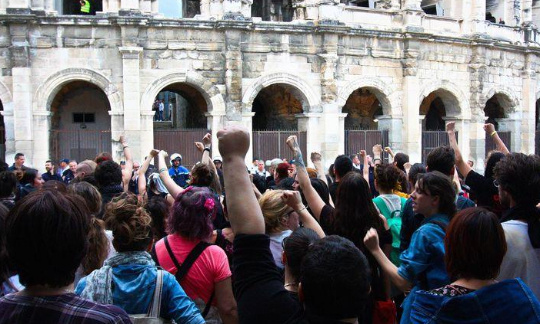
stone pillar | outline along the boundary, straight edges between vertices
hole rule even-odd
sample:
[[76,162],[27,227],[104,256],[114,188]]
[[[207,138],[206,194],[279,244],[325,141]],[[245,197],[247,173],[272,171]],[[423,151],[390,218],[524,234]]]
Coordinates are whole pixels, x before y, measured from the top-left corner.
[[253,112],[243,112],[241,115],[241,119],[237,121],[230,121],[226,124],[229,125],[240,125],[248,129],[250,134],[251,144],[249,149],[246,155],[246,159],[245,161],[247,165],[251,165],[253,156],[253,138],[252,119],[255,115],[255,113]]
[[406,40],[405,45],[404,58],[402,59],[403,75],[403,94],[402,99],[403,121],[403,134],[405,134],[403,141],[403,151],[409,155],[411,161],[417,162],[421,161],[422,153],[421,147],[422,137],[419,111],[420,107],[420,86],[417,74],[417,60],[420,43],[413,40]]
[[305,113],[303,114],[299,114],[295,116],[298,122],[298,131],[303,131],[307,132],[306,137],[306,152],[303,152],[304,156],[305,162],[308,162],[309,157],[312,151],[321,152],[321,135],[319,130],[321,129],[321,121],[322,113]]
[[140,112],[140,127],[141,125],[140,134],[140,149],[139,149],[141,160],[140,158],[141,163],[146,155],[147,156],[150,150],[154,148],[153,123],[153,120],[155,113],[154,111],[149,111],[145,110]]
[[[153,133],[149,129],[145,132],[141,132],[141,110],[151,111],[151,107],[140,107],[140,59],[143,48],[139,47],[120,47],[119,50],[122,56],[123,82],[123,87],[124,121],[121,129],[117,129],[119,132],[122,128],[129,142],[134,159],[139,160],[147,154],[149,150],[142,151],[141,138],[153,138]],[[114,141],[119,139],[113,136]]]
[[[13,107],[17,107],[13,111],[15,147],[16,152],[24,153],[29,164],[34,165],[40,165],[39,162],[45,162],[48,156],[49,142],[48,144],[49,132],[33,134],[32,94],[32,74],[30,68],[22,67],[12,67],[13,85]],[[35,147],[33,144],[33,136],[37,135],[44,140],[43,146]]]
[[344,122],[347,115],[346,113],[331,112],[337,110],[337,105],[326,105],[323,107],[324,111],[324,117],[321,121],[324,138],[321,143],[321,147],[320,152],[322,156],[324,166],[327,167],[332,164],[337,156],[345,153],[345,141]]
[[[485,122],[484,117],[480,115],[473,115],[473,119],[469,123],[468,129],[469,131],[469,152],[468,159],[474,160],[474,170],[482,175],[484,172],[484,163],[486,155],[485,146],[485,141],[486,135],[483,126]],[[461,132],[461,128],[457,131]]]
[[522,6],[522,22],[524,25],[528,25],[532,23],[533,18],[532,14],[533,10],[532,9],[533,5],[533,1],[531,0],[522,0],[521,4]]
[[217,150],[218,147],[217,132],[224,127],[224,120],[225,114],[221,113],[215,113],[211,112],[213,113],[206,113],[205,115],[207,118],[207,129],[212,131],[212,147],[214,148],[212,152],[213,156],[220,155],[218,149]]
[[537,85],[536,74],[533,67],[533,63],[537,57],[533,54],[528,53],[526,56],[525,67],[522,73],[523,79],[523,90],[522,88],[523,100],[522,119],[521,130],[522,144],[520,149],[515,149],[513,150],[529,154],[535,154],[535,148],[536,101]]
[[[225,68],[226,108],[227,114],[238,114],[242,112],[242,81],[243,73],[242,68],[241,37],[241,30],[235,29],[227,29],[224,31],[225,35],[225,44],[226,48],[225,53]],[[246,107],[246,111],[251,111],[251,107]]]
[[3,116],[5,129],[5,162],[11,164],[14,159],[14,155],[16,154],[15,149],[15,138],[14,129],[15,131],[14,118],[13,104],[14,103],[10,102],[3,103],[3,109],[0,113]]
[[403,126],[403,116],[380,115],[382,116],[375,116],[378,120],[378,130],[388,130],[389,134],[389,145],[394,152],[402,151],[403,147],[403,132],[402,134]]
[[[496,119],[499,125],[499,131],[511,131],[511,142],[508,148],[511,152],[521,152],[521,136],[522,138],[521,129],[521,118],[510,118],[506,118]],[[533,153],[534,151],[534,145],[533,147]],[[534,117],[533,120],[534,122]],[[522,152],[525,153],[527,152]]]
[[120,12],[130,12],[134,10],[136,11],[140,11],[139,2],[138,0],[121,0],[120,3]]
[[24,152],[30,162],[31,160],[34,167],[41,170],[46,160],[51,159],[50,152],[50,122],[52,114],[50,111],[45,110],[33,111],[33,156],[29,156]]
[[31,8],[30,0],[8,0],[8,6],[6,10],[7,14],[30,14],[31,12],[30,8]]

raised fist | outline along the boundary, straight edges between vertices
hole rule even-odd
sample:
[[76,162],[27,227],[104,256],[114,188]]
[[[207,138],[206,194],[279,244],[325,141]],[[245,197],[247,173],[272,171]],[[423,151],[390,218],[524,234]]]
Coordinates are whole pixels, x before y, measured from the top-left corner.
[[218,131],[217,135],[219,146],[218,146],[220,153],[223,158],[228,157],[237,156],[241,156],[243,159],[247,153],[250,146],[250,138],[248,130],[246,128],[239,126],[230,126]]

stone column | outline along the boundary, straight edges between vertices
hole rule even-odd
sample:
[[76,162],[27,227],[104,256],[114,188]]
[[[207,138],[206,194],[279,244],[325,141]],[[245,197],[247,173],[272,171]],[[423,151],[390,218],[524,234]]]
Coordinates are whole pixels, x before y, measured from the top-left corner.
[[[14,151],[24,153],[29,164],[34,165],[43,165],[48,156],[49,142],[48,144],[49,132],[33,134],[32,93],[32,74],[30,68],[22,67],[12,67],[13,87],[13,107],[17,107],[13,111],[15,147]],[[40,136],[44,141],[43,146],[35,147],[33,144],[33,136]],[[38,162],[44,162],[41,164]]]
[[321,153],[324,165],[327,167],[332,164],[337,156],[345,153],[345,137],[344,126],[346,113],[332,112],[337,110],[337,105],[326,105],[324,108],[324,117],[321,121],[324,137],[321,143]]
[[486,156],[485,147],[485,131],[482,129],[486,119],[484,111],[485,105],[486,104],[482,94],[485,77],[487,79],[486,66],[486,49],[482,46],[476,46],[473,50],[473,55],[469,64],[470,78],[470,98],[471,120],[469,124],[469,136],[470,157],[475,162],[474,167],[475,171],[483,174],[484,168],[484,161]]
[[522,73],[523,79],[523,87],[522,91],[523,97],[523,102],[521,132],[522,141],[520,150],[515,149],[513,150],[529,154],[535,154],[535,148],[536,101],[537,85],[536,74],[533,67],[533,62],[535,62],[536,56],[530,53],[526,55],[525,67]]
[[[122,56],[123,82],[123,93],[124,115],[123,125],[113,125],[117,127],[120,126],[117,131],[123,130],[129,142],[134,159],[139,160],[149,152],[148,147],[143,152],[142,148],[147,145],[141,145],[142,139],[153,139],[153,134],[152,130],[142,131],[141,122],[141,114],[142,110],[151,111],[151,107],[140,107],[140,60],[143,49],[140,47],[120,47],[119,50]],[[117,140],[118,138],[113,137],[113,140]]]
[[146,111],[141,111],[140,116],[141,119],[140,122],[141,127],[140,132],[140,158],[141,163],[146,155],[147,156],[150,150],[154,148],[153,125],[153,120],[155,113],[154,111],[148,111],[144,110]]
[[302,152],[304,153],[305,163],[309,159],[310,153],[315,151],[317,152],[321,152],[321,135],[319,131],[321,128],[321,121],[322,113],[306,113],[302,114],[294,115],[297,119],[298,123],[298,131],[306,131],[306,152]]
[[212,139],[213,155],[219,155],[217,135],[218,130],[222,129],[224,126],[224,120],[225,114],[221,113],[215,113],[211,112],[213,113],[206,113],[205,115],[207,118],[207,129],[212,131]]
[[[485,141],[486,135],[483,126],[485,122],[485,118],[481,115],[473,114],[473,119],[469,123],[468,129],[469,131],[469,152],[468,158],[474,161],[474,170],[482,175],[484,172],[484,163],[486,155],[485,147],[486,143]],[[461,128],[457,131],[461,132]]]
[[[111,152],[115,161],[119,162],[122,158],[123,154],[123,150],[118,140],[120,136],[125,134],[124,127],[124,111],[114,111],[110,110],[109,114],[111,117]],[[129,144],[131,148],[132,154],[134,159],[138,159],[140,150],[140,143],[139,138],[135,138],[127,134],[128,138],[127,139]]]
[[403,149],[405,153],[409,155],[411,161],[421,161],[422,153],[421,145],[422,137],[419,111],[420,107],[420,89],[419,80],[417,74],[417,60],[420,43],[413,40],[406,40],[405,45],[404,59],[402,59],[403,73],[403,94],[402,99],[403,121],[403,134],[405,135],[403,141]]
[[[510,118],[506,118],[496,119],[499,125],[499,131],[507,131],[511,132],[511,142],[508,148],[511,152],[521,152],[521,139],[523,134],[521,134],[521,118],[515,118],[518,116],[511,116]],[[533,151],[534,153],[534,146]]]
[[138,0],[121,0],[120,3],[120,12],[130,12],[134,10],[136,11],[140,11],[139,2]]
[[51,159],[50,152],[50,124],[52,113],[46,110],[33,111],[33,156],[29,156],[24,152],[28,160],[32,161],[34,167],[41,170],[46,160]]
[[0,113],[3,117],[5,129],[5,162],[11,164],[14,159],[15,151],[15,136],[14,132],[15,128],[14,122],[14,118],[13,101],[3,102],[2,101],[3,109]]
[[378,120],[378,130],[388,130],[389,134],[389,145],[394,152],[402,151],[403,147],[403,132],[402,134],[403,126],[403,116],[380,115],[382,116],[375,116]]
[[8,0],[8,6],[6,10],[7,14],[31,14],[31,9],[30,11],[31,5],[30,0]]

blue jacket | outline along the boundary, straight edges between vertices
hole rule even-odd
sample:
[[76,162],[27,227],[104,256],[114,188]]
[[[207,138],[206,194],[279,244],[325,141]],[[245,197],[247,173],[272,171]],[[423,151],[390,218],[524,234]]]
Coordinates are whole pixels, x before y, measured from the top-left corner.
[[518,278],[503,281],[464,295],[452,297],[432,295],[424,291],[417,291],[415,301],[412,306],[411,317],[411,323],[433,324],[437,323],[448,324],[464,323],[469,324],[529,324],[540,323],[540,303],[529,288]]
[[175,183],[181,187],[185,187],[187,183],[187,181],[189,177],[189,170],[183,166],[180,165],[177,169],[173,165],[169,170],[169,174],[171,178],[175,181]]
[[444,260],[445,249],[444,244],[445,231],[438,225],[431,222],[435,221],[447,225],[449,222],[448,216],[441,214],[436,214],[424,219],[421,225],[412,236],[410,245],[407,250],[403,251],[400,257],[401,264],[398,270],[398,274],[409,282],[413,283],[413,287],[405,299],[402,305],[403,309],[403,315],[401,320],[401,324],[405,324],[410,323],[410,309],[415,297],[415,292],[421,289],[428,290],[443,286],[450,283],[450,279],[446,271]]
[[[120,265],[113,268],[113,276],[112,280],[114,305],[122,308],[129,314],[146,314],[154,293],[157,275],[157,271],[156,267],[145,265]],[[196,306],[186,294],[173,275],[165,271],[163,278],[163,289],[161,303],[160,317],[167,319],[173,319],[178,323],[201,324],[205,322]],[[74,293],[80,295],[86,286],[86,278],[82,278],[79,282]]]

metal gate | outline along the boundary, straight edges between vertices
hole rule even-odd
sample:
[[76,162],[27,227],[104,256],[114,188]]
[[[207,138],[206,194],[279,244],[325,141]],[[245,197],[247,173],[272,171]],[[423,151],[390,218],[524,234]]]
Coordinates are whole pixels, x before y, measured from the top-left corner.
[[93,159],[101,152],[111,152],[112,147],[111,142],[111,130],[81,130],[51,130],[51,158],[56,162],[65,158],[80,161],[88,159]]
[[[494,142],[492,137],[488,134],[486,134],[485,143],[485,150],[486,158],[490,151],[495,150],[497,149],[496,145]],[[510,131],[504,132],[500,132],[498,131],[497,133],[510,152],[511,152],[511,133]]]
[[[389,145],[389,130],[345,130],[345,154],[349,155],[356,154],[360,152],[360,150],[366,150],[367,155],[372,155],[372,149],[374,145],[379,144],[384,148]],[[385,161],[387,158],[386,154],[384,154]]]
[[[422,131],[422,163],[426,164],[427,157],[431,151],[438,147],[442,146],[449,145],[448,135],[446,131]],[[456,139],[458,139],[458,132],[455,132],[456,136]]]
[[[182,155],[182,165],[189,169],[194,165],[201,160],[202,155],[196,148],[194,142],[201,142],[205,134],[211,131],[204,129],[185,129],[163,130],[159,130],[154,130],[154,148],[160,150],[164,150],[168,152],[170,157],[174,153],[178,153]],[[212,157],[219,154],[219,153],[216,147],[214,151],[210,153]]]
[[307,133],[293,130],[288,131],[286,130],[276,130],[272,131],[253,131],[253,138],[252,142],[253,152],[253,157],[257,157],[259,159],[268,160],[276,158],[285,158],[289,160],[293,159],[293,155],[286,143],[287,138],[292,135],[296,135],[301,149],[304,155],[305,162],[306,162],[311,152],[307,152]]

